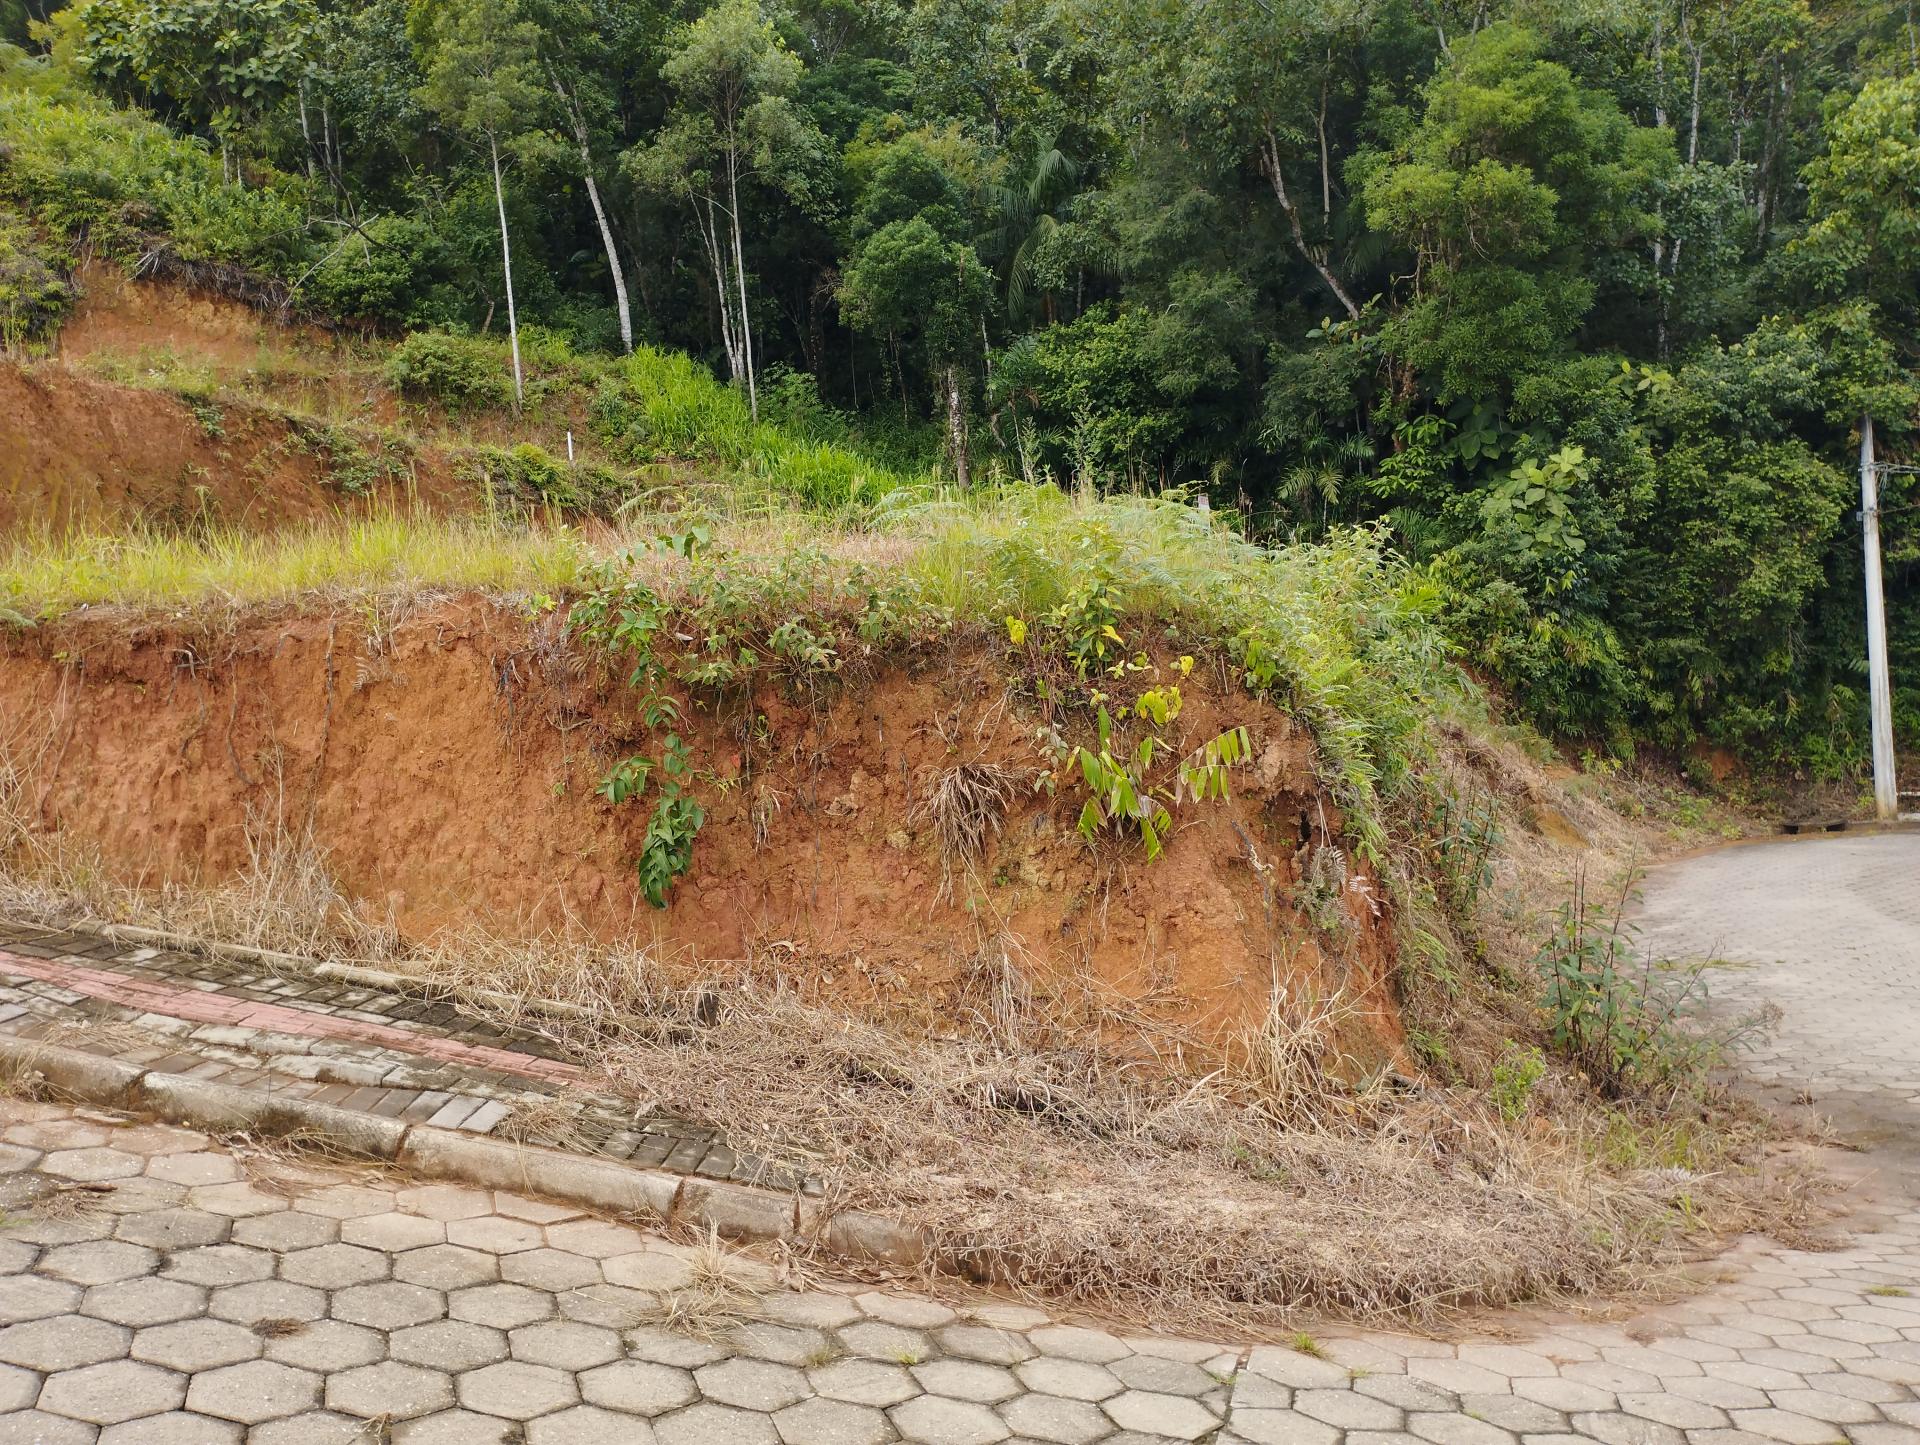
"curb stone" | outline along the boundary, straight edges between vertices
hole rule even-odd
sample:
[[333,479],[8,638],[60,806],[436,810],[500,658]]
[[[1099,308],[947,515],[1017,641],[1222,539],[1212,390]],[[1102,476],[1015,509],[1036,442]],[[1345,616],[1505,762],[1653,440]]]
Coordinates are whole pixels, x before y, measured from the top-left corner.
[[[651,1222],[685,1224],[743,1242],[799,1239],[846,1258],[921,1266],[932,1259],[923,1231],[859,1211],[830,1211],[799,1194],[673,1174],[374,1116],[330,1105],[145,1069],[86,1052],[30,1040],[0,1036],[0,1082],[37,1078],[79,1103],[156,1113],[172,1122],[214,1132],[245,1130],[266,1134],[299,1135],[364,1159],[394,1163],[426,1176],[488,1188],[530,1193],[602,1210],[638,1215]],[[812,1226],[803,1234],[797,1227],[803,1204]]]

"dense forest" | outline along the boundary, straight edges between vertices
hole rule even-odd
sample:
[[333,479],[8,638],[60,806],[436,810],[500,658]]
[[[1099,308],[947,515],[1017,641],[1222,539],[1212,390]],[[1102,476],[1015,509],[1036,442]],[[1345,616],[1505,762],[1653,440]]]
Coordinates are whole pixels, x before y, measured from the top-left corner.
[[521,386],[523,341],[615,354],[643,342],[701,357],[761,414],[937,464],[959,485],[1015,475],[1101,489],[1202,491],[1259,536],[1307,538],[1368,524],[1424,569],[1463,656],[1546,730],[1604,753],[1709,743],[1830,777],[1858,766],[1866,725],[1855,437],[1870,412],[1882,446],[1896,694],[1903,741],[1920,739],[1920,496],[1901,463],[1920,415],[1920,18],[1907,0],[388,0],[0,0],[0,298],[15,319],[60,285],[27,259],[36,235],[110,251],[162,235],[177,256],[276,279],[303,310],[388,332],[486,333],[509,340],[502,406]]

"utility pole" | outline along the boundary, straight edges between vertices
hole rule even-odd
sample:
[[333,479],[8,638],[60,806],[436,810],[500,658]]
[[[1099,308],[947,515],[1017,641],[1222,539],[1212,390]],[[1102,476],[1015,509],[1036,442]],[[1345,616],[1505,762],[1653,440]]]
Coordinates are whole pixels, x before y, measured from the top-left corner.
[[1889,670],[1879,530],[1878,482],[1872,416],[1863,414],[1860,427],[1860,470],[1870,695],[1871,747],[1876,815],[1889,822],[1898,816]]

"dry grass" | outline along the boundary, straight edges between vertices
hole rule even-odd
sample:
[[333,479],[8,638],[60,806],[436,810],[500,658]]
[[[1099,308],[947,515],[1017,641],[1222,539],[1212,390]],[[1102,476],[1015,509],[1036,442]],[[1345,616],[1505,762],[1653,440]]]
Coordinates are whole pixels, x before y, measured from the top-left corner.
[[52,1223],[71,1222],[90,1218],[100,1213],[105,1199],[116,1187],[110,1182],[71,1182],[36,1173],[13,1175],[0,1185],[0,1214],[24,1214],[38,1221]]
[[[1474,1092],[1432,1089],[1408,1098],[1343,1086],[1333,1037],[1349,1004],[1337,996],[1275,994],[1273,1017],[1212,1072],[1170,1069],[1168,1060],[1204,1056],[1188,1041],[1119,1014],[1091,990],[1037,988],[1004,952],[982,963],[975,1011],[948,1035],[928,1034],[805,1001],[768,971],[748,970],[698,999],[643,952],[561,937],[548,944],[502,943],[469,933],[441,938],[410,964],[459,995],[528,991],[582,1005],[591,1021],[540,1019],[537,1025],[642,1107],[712,1122],[738,1146],[827,1177],[837,1202],[904,1216],[930,1227],[948,1264],[1037,1293],[1071,1298],[1160,1324],[1281,1327],[1298,1310],[1429,1317],[1474,1304],[1581,1293],[1681,1259],[1689,1232],[1769,1213],[1775,1189],[1734,1163],[1759,1125],[1723,1132],[1701,1119],[1681,1131],[1600,1106],[1564,1080],[1551,1108],[1509,1126]],[[535,1019],[478,1001],[475,1010],[511,1022]]]
[[260,1192],[290,1200],[348,1177],[369,1180],[385,1176],[384,1165],[344,1150],[328,1136],[303,1128],[280,1134],[235,1133],[219,1137],[218,1143],[234,1158],[247,1182]]
[[638,1323],[655,1325],[681,1335],[712,1342],[721,1340],[755,1317],[760,1293],[753,1285],[748,1273],[714,1231],[701,1236],[687,1260],[690,1276],[688,1284],[660,1295],[657,1307],[651,1312],[643,1311]]
[[564,1150],[581,1150],[587,1142],[578,1127],[578,1111],[558,1095],[523,1096],[512,1104],[507,1115],[500,1119],[491,1132],[496,1137],[522,1143]]

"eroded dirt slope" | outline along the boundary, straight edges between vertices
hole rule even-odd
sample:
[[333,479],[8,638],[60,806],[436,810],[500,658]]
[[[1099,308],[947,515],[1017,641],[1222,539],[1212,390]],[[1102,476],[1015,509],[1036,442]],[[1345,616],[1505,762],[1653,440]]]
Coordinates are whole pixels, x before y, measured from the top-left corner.
[[[213,882],[245,865],[249,822],[307,823],[359,908],[414,935],[473,916],[519,925],[568,913],[604,936],[649,939],[693,970],[743,958],[789,970],[799,982],[938,1016],[995,948],[1040,978],[1096,980],[1157,1017],[1221,1037],[1264,1014],[1272,984],[1344,994],[1358,1006],[1354,1051],[1377,1064],[1399,1052],[1389,921],[1375,881],[1342,854],[1312,865],[1315,849],[1338,847],[1339,820],[1311,773],[1312,743],[1283,713],[1194,677],[1179,729],[1189,747],[1235,724],[1250,727],[1255,761],[1238,772],[1232,802],[1186,806],[1163,859],[1147,865],[1136,844],[1090,851],[1072,826],[1085,798],[1063,769],[1051,794],[1029,714],[1011,695],[997,652],[957,645],[810,697],[774,685],[724,708],[689,709],[708,822],[667,910],[647,906],[629,868],[646,828],[646,804],[612,807],[593,792],[610,759],[643,743],[629,694],[592,676],[518,611],[472,596],[421,607],[402,621],[364,614],[261,619],[216,636],[174,624],[66,623],[15,636],[0,659],[0,708],[28,822],[40,840],[98,849],[114,872]],[[1019,770],[1021,780],[986,856],[950,879],[921,804],[942,769],[980,760]]]
[[193,403],[165,391],[117,384],[56,363],[25,365],[0,362],[0,531],[123,527],[139,522],[170,527],[211,522],[261,529],[397,501],[444,506],[472,491],[454,477],[446,458],[430,451],[395,457],[376,469],[343,432],[302,426],[267,408],[224,402]]

